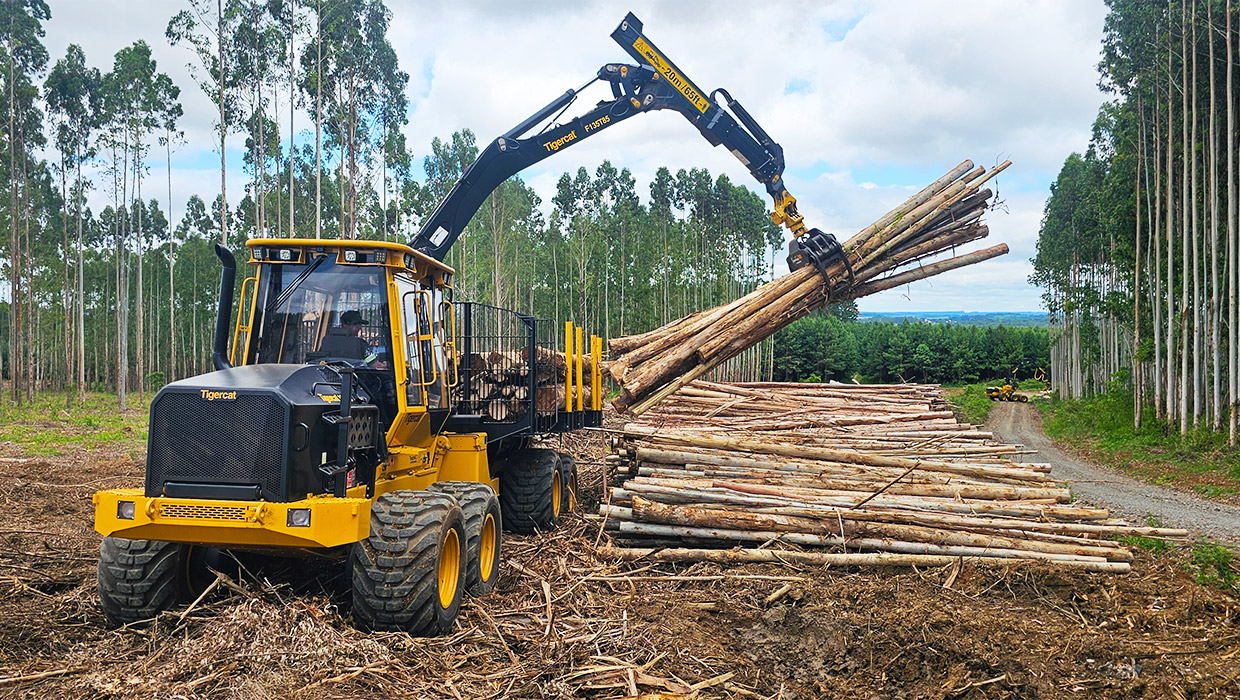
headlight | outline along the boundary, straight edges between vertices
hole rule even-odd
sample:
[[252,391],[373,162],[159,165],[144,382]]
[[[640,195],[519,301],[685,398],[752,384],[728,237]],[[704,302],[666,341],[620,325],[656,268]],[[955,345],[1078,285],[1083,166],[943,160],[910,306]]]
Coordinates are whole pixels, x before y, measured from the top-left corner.
[[279,257],[281,261],[291,261],[292,257],[292,251],[287,249],[280,249],[279,252]]
[[287,527],[309,527],[311,520],[311,511],[307,508],[299,508],[297,509],[289,509],[287,512]]
[[131,501],[119,501],[117,507],[117,515],[118,519],[129,520],[133,520],[135,516],[135,503]]
[[357,252],[354,250],[346,250],[344,253],[344,258],[346,262],[352,263],[357,261]]

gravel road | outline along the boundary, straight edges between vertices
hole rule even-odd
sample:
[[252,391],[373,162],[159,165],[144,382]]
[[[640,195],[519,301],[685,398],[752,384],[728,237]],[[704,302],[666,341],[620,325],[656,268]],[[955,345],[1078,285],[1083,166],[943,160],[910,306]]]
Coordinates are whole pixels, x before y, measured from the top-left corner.
[[992,409],[988,425],[1003,442],[1022,444],[1038,453],[1022,456],[1026,461],[1052,463],[1052,477],[1067,482],[1078,499],[1093,505],[1108,508],[1114,515],[1138,522],[1144,522],[1147,513],[1159,518],[1165,526],[1185,528],[1214,539],[1240,543],[1240,508],[1199,498],[1191,494],[1143,482],[1076,458],[1066,453],[1043,433],[1039,410],[1029,405],[1001,402]]

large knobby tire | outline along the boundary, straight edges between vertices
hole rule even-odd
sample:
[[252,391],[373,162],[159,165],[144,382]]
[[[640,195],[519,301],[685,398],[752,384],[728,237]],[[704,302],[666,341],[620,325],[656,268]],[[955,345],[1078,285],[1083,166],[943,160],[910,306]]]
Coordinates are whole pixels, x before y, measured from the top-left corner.
[[557,452],[559,470],[561,481],[561,505],[560,512],[563,514],[575,511],[577,507],[578,489],[578,471],[573,457],[569,454],[562,452]]
[[472,595],[479,596],[491,592],[498,582],[501,557],[502,527],[501,509],[497,496],[489,485],[476,482],[439,482],[430,486],[428,490],[450,494],[456,498],[463,514],[466,543],[466,591]]
[[558,467],[559,459],[553,449],[531,448],[516,453],[511,457],[500,476],[501,485],[499,498],[503,515],[503,525],[510,531],[522,534],[553,530],[558,524],[561,512],[563,485]]
[[189,546],[184,544],[160,541],[105,537],[102,542],[97,570],[98,590],[102,610],[108,622],[117,626],[130,624],[154,618],[161,612],[184,600],[189,592],[186,571],[189,560]]
[[1022,403],[1028,403],[1029,401],[1029,397],[1023,394],[1019,396],[1019,402]]
[[360,629],[381,631],[403,631],[416,636],[434,636],[450,631],[461,603],[466,575],[464,548],[464,525],[460,507],[451,495],[422,491],[397,491],[380,496],[371,507],[370,537],[353,545],[350,557],[354,619]]

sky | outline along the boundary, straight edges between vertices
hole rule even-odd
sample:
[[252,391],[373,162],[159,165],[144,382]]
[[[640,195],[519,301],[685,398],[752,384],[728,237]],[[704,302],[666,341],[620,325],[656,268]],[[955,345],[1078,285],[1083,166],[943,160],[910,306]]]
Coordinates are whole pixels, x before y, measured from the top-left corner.
[[[419,164],[433,139],[470,127],[484,145],[565,91],[587,82],[604,63],[632,60],[609,36],[629,10],[643,21],[646,36],[704,91],[725,87],[783,147],[787,164],[784,178],[809,226],[832,232],[845,239],[963,160],[990,167],[1009,158],[1014,164],[996,179],[1001,207],[987,215],[991,237],[960,252],[1005,242],[1009,255],[860,300],[863,312],[976,311],[1037,311],[1043,308],[1039,290],[1028,284],[1040,220],[1050,184],[1069,153],[1086,149],[1096,111],[1107,97],[1096,86],[1104,10],[1102,0],[634,0],[626,4],[580,0],[386,0],[393,16],[388,36],[409,79],[408,141]],[[182,88],[186,141],[171,157],[171,210],[176,221],[192,193],[209,202],[219,193],[219,156],[212,121],[215,107],[194,81],[190,49],[168,45],[163,30],[183,0],[52,0],[45,42],[54,63],[72,42],[83,46],[88,62],[107,72],[115,52],[141,38],[151,45],[156,62]],[[596,168],[604,159],[631,170],[643,195],[657,167],[704,168],[765,194],[741,163],[723,148],[713,148],[676,112],[642,114],[542,161],[521,175],[549,203],[560,173]],[[248,176],[241,171],[242,137],[233,135],[227,149],[229,202],[239,201]],[[153,153],[145,197],[157,196],[167,210],[168,174],[162,153]],[[294,113],[298,144],[313,143],[313,124],[300,109]],[[578,102],[582,110],[611,94],[598,84]],[[282,127],[287,139],[288,94],[281,96]],[[91,204],[97,212],[107,202],[98,189]]]

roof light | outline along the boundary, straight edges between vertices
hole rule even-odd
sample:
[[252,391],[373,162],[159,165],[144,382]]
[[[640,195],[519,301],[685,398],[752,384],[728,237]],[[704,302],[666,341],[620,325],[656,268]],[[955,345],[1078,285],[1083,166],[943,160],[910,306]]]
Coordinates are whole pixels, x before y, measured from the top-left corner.
[[279,259],[282,261],[291,261],[292,257],[292,251],[288,249],[280,249],[279,252]]
[[354,250],[346,250],[344,253],[344,260],[347,262],[352,263],[357,261],[357,252]]
[[373,254],[375,263],[386,264],[386,250],[376,250]]
[[264,249],[260,247],[255,247],[252,251],[252,256],[254,260],[258,261],[262,261],[264,257]]

